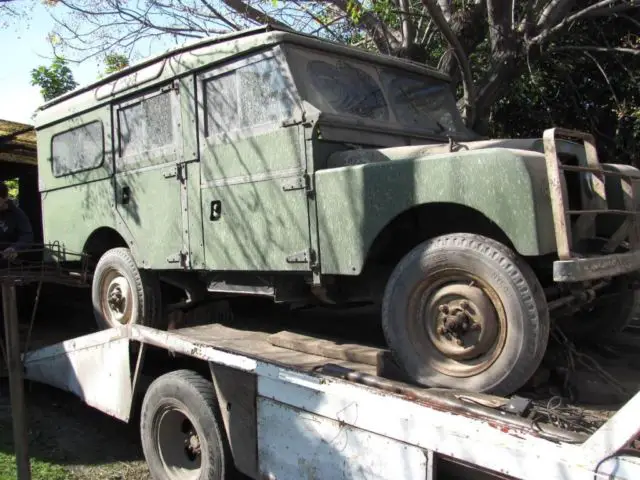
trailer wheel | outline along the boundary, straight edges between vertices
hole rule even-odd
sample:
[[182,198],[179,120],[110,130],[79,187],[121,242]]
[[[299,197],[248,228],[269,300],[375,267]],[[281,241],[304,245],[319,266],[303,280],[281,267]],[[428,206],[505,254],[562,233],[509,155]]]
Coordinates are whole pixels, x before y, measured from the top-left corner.
[[388,281],[383,298],[382,325],[389,346],[399,364],[417,384],[507,395],[523,386],[538,368],[545,353],[549,335],[549,313],[542,287],[530,267],[506,246],[483,236],[461,233],[438,237],[418,245],[399,262]]
[[219,415],[212,382],[191,371],[179,370],[161,376],[151,384],[144,398],[141,413],[141,441],[145,458],[153,478],[157,480],[216,480],[224,478],[228,468],[227,463],[231,457],[221,429],[222,424]]
[[129,249],[120,247],[109,250],[103,254],[98,262],[94,272],[92,286],[92,299],[94,314],[99,328],[109,328],[129,324],[140,324],[162,328],[163,314],[159,280],[153,272],[140,271],[137,267]]

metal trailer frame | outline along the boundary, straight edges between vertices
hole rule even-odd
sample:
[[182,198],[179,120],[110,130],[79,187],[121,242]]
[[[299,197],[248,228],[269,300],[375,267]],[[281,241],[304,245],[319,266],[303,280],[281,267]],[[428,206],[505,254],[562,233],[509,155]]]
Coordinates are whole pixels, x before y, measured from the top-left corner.
[[213,331],[205,342],[201,333],[211,326],[165,331],[134,325],[110,329],[76,338],[23,354],[26,378],[72,392],[89,405],[123,421],[129,421],[145,353],[149,345],[208,363],[234,462],[239,470],[253,478],[277,479],[324,478],[435,479],[439,457],[463,463],[501,478],[543,479],[588,479],[599,478],[640,479],[640,460],[631,446],[640,433],[640,391],[598,430],[584,441],[576,442],[568,432],[565,440],[526,423],[521,417],[472,403],[449,399],[441,388],[430,394],[400,383],[381,379],[366,385],[291,364],[258,357],[217,342]]

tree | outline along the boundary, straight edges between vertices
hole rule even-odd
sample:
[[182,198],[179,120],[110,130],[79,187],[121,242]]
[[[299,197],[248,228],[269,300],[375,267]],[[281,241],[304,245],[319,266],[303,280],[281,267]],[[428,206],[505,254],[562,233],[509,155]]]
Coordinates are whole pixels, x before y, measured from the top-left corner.
[[126,55],[115,53],[109,53],[104,56],[105,72],[104,70],[105,75],[111,74],[121,70],[129,66],[129,60]]
[[[471,125],[486,118],[491,106],[504,96],[508,84],[526,72],[528,65],[537,64],[545,57],[566,47],[563,41],[570,30],[587,22],[592,23],[613,17],[620,18],[639,6],[634,0],[596,0],[577,2],[573,0],[471,0],[466,2],[447,0],[424,0],[420,2],[407,0],[363,1],[351,0],[295,1],[185,0],[178,2],[150,1],[138,4],[116,0],[48,0],[49,4],[63,6],[75,13],[75,26],[86,25],[84,29],[71,28],[69,17],[56,17],[61,28],[60,34],[67,46],[86,55],[118,47],[129,49],[146,36],[162,34],[176,38],[201,37],[260,23],[286,25],[294,29],[340,41],[355,42],[364,47],[420,61],[433,60],[439,62],[439,68],[464,84],[465,113]],[[597,45],[570,46],[577,53],[582,51],[629,55],[639,54],[638,48]],[[485,53],[482,57],[486,64],[476,66],[473,76],[469,57]]]
[[[116,49],[133,53],[140,41],[161,36],[175,41],[203,37],[265,23],[284,25],[295,30],[386,54],[434,65],[452,77],[461,99],[460,107],[469,125],[481,133],[508,132],[511,121],[495,126],[496,120],[505,109],[539,110],[542,103],[565,112],[575,107],[583,111],[592,100],[576,99],[576,93],[565,85],[569,78],[577,87],[599,97],[596,103],[604,108],[615,107],[632,113],[619,113],[616,124],[623,118],[637,118],[638,104],[634,96],[625,104],[620,93],[637,84],[637,69],[625,67],[639,58],[640,3],[636,0],[378,0],[292,0],[198,0],[127,2],[120,0],[47,0],[56,19],[62,46],[80,59]],[[570,107],[558,100],[545,81],[569,91]],[[603,85],[609,100],[600,99]],[[614,32],[605,32],[604,24]]]
[[31,84],[40,86],[40,91],[45,101],[48,101],[76,88],[78,85],[73,78],[73,75],[64,58],[57,56],[49,67],[45,66],[39,66],[31,71]]

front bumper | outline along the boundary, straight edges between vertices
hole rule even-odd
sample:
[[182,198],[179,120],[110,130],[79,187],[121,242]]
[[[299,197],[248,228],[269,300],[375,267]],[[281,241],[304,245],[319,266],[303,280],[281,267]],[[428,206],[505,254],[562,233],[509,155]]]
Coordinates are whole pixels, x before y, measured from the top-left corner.
[[575,258],[568,260],[563,260],[555,261],[553,265],[553,271],[554,281],[559,282],[578,282],[606,278],[630,273],[640,270],[640,251],[632,251],[632,252],[585,258]]
[[[553,276],[555,282],[577,282],[601,279],[627,274],[640,270],[640,218],[635,197],[639,192],[636,184],[640,183],[637,170],[629,171],[602,167],[598,159],[594,137],[587,133],[556,128],[552,128],[545,131],[543,136],[544,148],[553,214],[558,258],[553,265]],[[588,238],[589,229],[595,235],[596,219],[601,216],[613,216],[624,219],[613,234],[607,234],[608,240],[605,250],[613,252],[625,241],[632,247],[630,252],[583,257],[575,255],[571,248],[581,239]],[[584,161],[580,164],[569,165],[560,161],[556,144],[556,134],[581,141],[584,145]],[[585,195],[585,186],[582,187],[580,207],[570,208],[564,172],[573,172],[583,175],[590,188],[590,195]],[[619,182],[621,198],[610,202],[607,196],[607,181]]]

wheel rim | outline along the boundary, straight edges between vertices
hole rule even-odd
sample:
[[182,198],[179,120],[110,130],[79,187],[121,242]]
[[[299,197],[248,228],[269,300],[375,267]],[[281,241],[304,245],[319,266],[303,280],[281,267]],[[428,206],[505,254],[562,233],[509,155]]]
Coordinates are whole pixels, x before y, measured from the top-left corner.
[[126,325],[132,320],[133,304],[132,291],[128,280],[118,271],[113,269],[106,272],[101,283],[101,289],[100,293],[102,312],[108,323],[112,325]]
[[180,408],[172,406],[167,406],[158,413],[156,423],[156,444],[159,458],[168,477],[177,480],[194,480],[199,479],[202,461],[202,453],[199,433],[188,415]]
[[465,377],[476,375],[489,368],[498,358],[504,346],[506,338],[507,324],[505,310],[495,290],[483,281],[470,273],[459,270],[448,269],[431,275],[416,285],[409,299],[408,312],[408,327],[413,347],[428,367],[448,376]]

